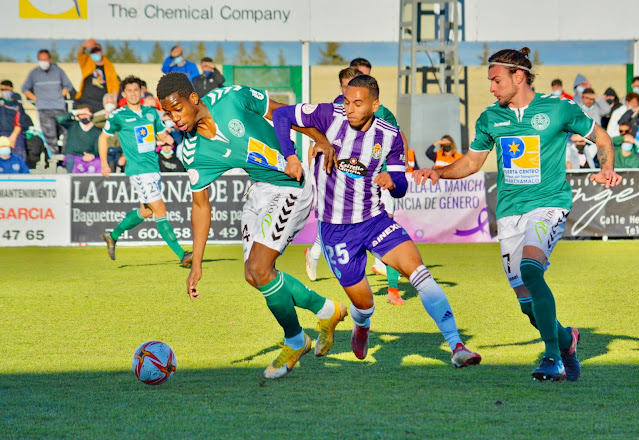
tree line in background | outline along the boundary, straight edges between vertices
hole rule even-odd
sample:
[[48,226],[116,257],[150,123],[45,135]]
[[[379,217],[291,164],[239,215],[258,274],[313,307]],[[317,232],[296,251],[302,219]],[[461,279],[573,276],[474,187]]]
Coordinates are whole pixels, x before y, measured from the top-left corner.
[[[239,43],[235,57],[227,57],[221,44],[217,44],[215,53],[208,52],[205,42],[197,42],[184,47],[186,59],[198,64],[203,57],[208,56],[212,58],[216,64],[251,65],[273,65],[272,61],[264,49],[262,42],[255,42],[249,49],[244,42]],[[155,42],[150,52],[146,56],[142,54],[131,45],[129,41],[124,41],[120,45],[106,42],[102,45],[105,56],[113,63],[154,64],[162,64],[168,55],[168,49],[163,47],[159,42]],[[330,65],[345,64],[346,60],[339,52],[342,44],[328,41],[320,51],[319,65]],[[77,62],[77,51],[79,46],[72,46],[66,54],[60,54],[54,41],[50,49],[52,61],[56,63],[61,62],[72,63]],[[284,51],[280,47],[274,65],[286,65],[287,63]],[[16,62],[15,58],[0,54],[0,62]],[[35,57],[27,56],[25,62],[34,62]]]

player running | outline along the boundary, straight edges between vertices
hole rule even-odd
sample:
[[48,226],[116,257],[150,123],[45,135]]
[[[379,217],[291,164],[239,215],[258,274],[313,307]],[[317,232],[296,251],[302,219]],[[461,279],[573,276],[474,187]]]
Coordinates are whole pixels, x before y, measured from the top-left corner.
[[191,267],[192,253],[183,249],[178,243],[172,227],[166,217],[166,209],[161,192],[161,178],[156,149],[156,137],[166,144],[173,144],[173,140],[166,130],[155,108],[140,105],[142,80],[133,76],[129,76],[122,81],[123,93],[128,104],[112,112],[106,122],[98,141],[101,164],[101,174],[106,177],[111,174],[107,159],[107,139],[117,132],[127,161],[125,172],[140,198],[140,208],[130,211],[122,221],[110,232],[103,233],[102,238],[106,243],[110,258],[115,261],[115,249],[118,238],[127,230],[133,229],[146,219],[155,214],[157,228],[161,236],[180,260],[182,267]]
[[527,47],[519,50],[503,49],[490,57],[488,75],[491,82],[490,90],[498,100],[483,112],[476,123],[476,135],[467,154],[450,165],[436,170],[424,169],[412,172],[418,185],[430,178],[434,184],[441,178],[459,179],[479,171],[493,146],[497,144],[498,178],[497,182],[498,198],[497,208],[498,232],[504,271],[517,297],[522,311],[539,331],[546,347],[540,366],[531,373],[536,380],[575,381],[580,377],[581,368],[576,352],[580,332],[575,328],[563,327],[556,318],[555,299],[544,278],[544,272],[549,264],[548,259],[564,231],[567,216],[572,205],[572,190],[566,179],[566,164],[565,157],[567,133],[578,133],[597,145],[601,171],[591,176],[590,180],[612,188],[622,180],[614,170],[614,152],[609,135],[588,116],[574,102],[548,94],[535,93],[532,88],[534,77]]
[[[274,113],[275,130],[283,149],[293,148],[288,134],[291,126],[314,127],[324,133],[333,146],[336,157],[336,169],[331,173],[330,157],[326,168],[317,160],[312,164],[317,192],[318,226],[325,258],[352,302],[350,310],[355,323],[351,339],[352,350],[357,358],[364,359],[367,355],[370,324],[375,307],[373,295],[365,274],[368,251],[380,257],[385,264],[394,267],[407,278],[419,293],[423,306],[436,323],[452,350],[452,364],[457,367],[480,364],[481,356],[466,349],[460,338],[453,313],[445,294],[424,265],[417,248],[403,228],[388,216],[381,201],[381,189],[388,189],[394,198],[404,197],[408,186],[405,175],[404,146],[398,128],[373,115],[379,106],[379,88],[376,80],[365,74],[352,79],[345,91],[344,104],[303,104],[278,108]],[[389,172],[381,172],[385,161]]]
[[[262,293],[270,310],[284,330],[285,337],[282,352],[264,371],[265,378],[274,379],[282,377],[289,373],[297,361],[311,350],[311,338],[301,329],[294,306],[310,310],[317,315],[319,335],[315,347],[315,356],[325,356],[332,346],[335,326],[347,316],[346,307],[339,302],[325,299],[293,277],[275,269],[275,261],[306,223],[312,202],[312,187],[303,176],[303,169],[294,148],[282,149],[269,122],[274,109],[281,105],[269,99],[267,92],[239,85],[215,89],[200,100],[187,76],[181,73],[169,73],[161,78],[158,84],[157,94],[163,108],[185,136],[182,157],[190,179],[193,196],[192,222],[194,250],[193,264],[187,280],[187,292],[192,300],[201,294],[196,288],[202,274],[202,260],[210,227],[211,209],[209,198],[209,185],[226,171],[235,168],[243,168],[256,183],[248,190],[248,200],[244,206],[241,220],[246,280]],[[299,130],[321,143],[323,136],[315,130]]]

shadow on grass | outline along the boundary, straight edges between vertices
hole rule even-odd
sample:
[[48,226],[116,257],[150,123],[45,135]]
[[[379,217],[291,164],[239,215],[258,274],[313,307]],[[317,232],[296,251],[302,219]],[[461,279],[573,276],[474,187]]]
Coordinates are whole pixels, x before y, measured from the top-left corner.
[[[639,338],[632,337],[627,335],[620,335],[601,333],[591,328],[579,328],[580,336],[580,342],[578,346],[578,356],[581,362],[585,361],[589,359],[604,355],[609,352],[610,344],[614,341],[621,340],[639,342]],[[517,346],[524,346],[537,344],[543,341],[539,338],[510,344],[495,344],[478,346],[478,349],[489,348],[499,348]],[[539,361],[544,354],[540,353]]]
[[[120,269],[127,268],[150,267],[155,266],[178,265],[182,264],[180,262],[172,259],[172,260],[161,262],[148,263],[134,264],[124,264],[117,267]],[[203,259],[202,262],[205,263],[213,263],[225,261],[237,261],[239,258],[221,258],[217,259]]]

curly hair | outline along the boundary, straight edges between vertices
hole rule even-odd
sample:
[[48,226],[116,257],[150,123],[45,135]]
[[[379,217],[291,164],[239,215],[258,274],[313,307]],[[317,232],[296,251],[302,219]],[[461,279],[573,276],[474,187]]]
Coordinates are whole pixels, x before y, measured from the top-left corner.
[[536,75],[531,72],[532,68],[532,64],[529,58],[530,50],[527,46],[519,50],[511,49],[504,49],[497,52],[488,58],[489,68],[493,65],[506,65],[511,75],[515,73],[518,70],[522,70],[525,74],[528,85],[532,85]]
[[157,97],[161,100],[176,92],[181,97],[188,98],[191,94],[195,92],[193,85],[186,74],[179,72],[171,72],[162,76],[159,81],[157,87]]

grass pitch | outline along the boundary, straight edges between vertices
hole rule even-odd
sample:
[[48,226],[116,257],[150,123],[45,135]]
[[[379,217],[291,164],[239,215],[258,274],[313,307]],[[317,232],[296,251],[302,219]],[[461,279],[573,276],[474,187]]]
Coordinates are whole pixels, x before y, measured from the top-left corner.
[[[578,354],[583,364],[582,379],[576,383],[537,383],[529,375],[539,361],[544,345],[523,314],[502,272],[497,244],[419,245],[424,261],[450,298],[463,339],[484,357],[481,366],[456,371],[451,365],[449,349],[423,308],[418,296],[404,278],[399,281],[408,303],[400,307],[385,303],[385,278],[369,276],[377,300],[368,358],[359,362],[350,351],[351,318],[337,327],[335,344],[327,358],[315,358],[310,352],[286,378],[276,381],[263,380],[262,371],[276,355],[282,334],[259,293],[243,281],[242,254],[240,246],[209,246],[206,251],[200,299],[191,304],[185,290],[186,271],[167,247],[119,248],[116,261],[109,260],[103,248],[2,248],[0,252],[0,439],[82,438],[91,439],[136,438],[342,439],[437,438],[535,439],[638,438],[639,330],[637,323],[637,241],[596,242],[565,241],[557,245],[547,279],[556,296],[559,320],[565,325],[577,326],[583,335]],[[176,352],[179,370],[168,383],[153,388],[136,380],[131,370],[132,353],[142,342],[153,339],[165,340]],[[315,283],[306,282],[302,246],[291,246],[279,261],[278,268],[296,276],[324,296],[349,302],[323,260]],[[300,321],[310,336],[316,337],[314,315],[300,309]]]

